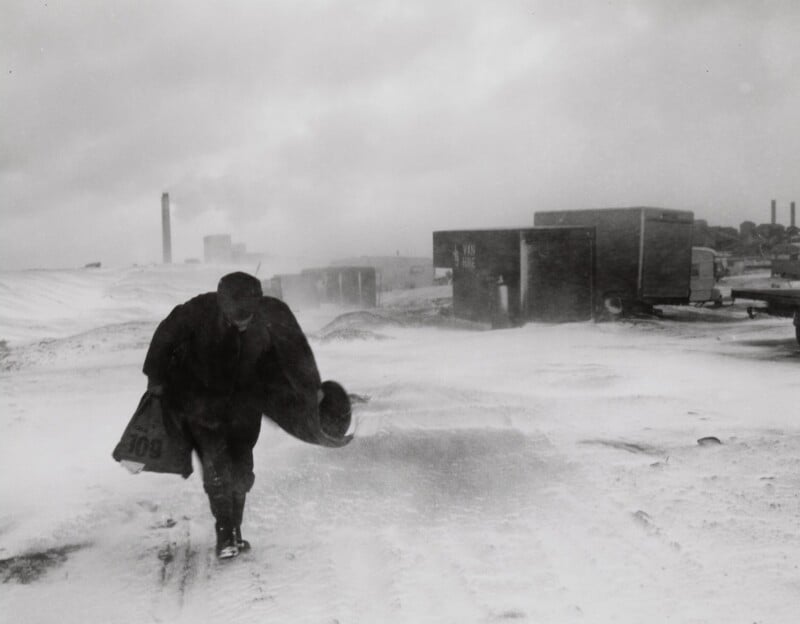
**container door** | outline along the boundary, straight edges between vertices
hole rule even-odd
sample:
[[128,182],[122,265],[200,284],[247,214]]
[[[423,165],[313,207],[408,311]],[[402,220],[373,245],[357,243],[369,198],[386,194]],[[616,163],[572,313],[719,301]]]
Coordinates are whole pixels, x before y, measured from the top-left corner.
[[526,234],[525,241],[528,271],[527,276],[528,287],[525,296],[528,320],[550,322],[584,321],[593,319],[594,251],[594,235],[588,230],[557,229],[551,230],[532,231]]
[[494,308],[493,302],[495,295],[495,280],[491,274],[484,270],[457,268],[453,270],[453,309],[456,317],[472,321],[488,323],[492,320]]
[[364,269],[359,272],[359,286],[361,298],[360,303],[362,307],[373,308],[377,306],[377,294],[376,271],[372,269]]
[[690,282],[692,258],[692,223],[646,218],[642,244],[642,257],[641,299],[654,301],[663,300],[677,302],[682,299],[688,301],[690,290]]

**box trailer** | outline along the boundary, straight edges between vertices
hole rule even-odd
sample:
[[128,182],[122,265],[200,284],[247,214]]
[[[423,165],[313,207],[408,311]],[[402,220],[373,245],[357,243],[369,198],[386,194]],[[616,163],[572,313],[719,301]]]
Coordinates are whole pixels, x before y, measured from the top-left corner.
[[593,314],[594,270],[594,228],[580,227],[471,229],[433,232],[434,267],[452,269],[453,313],[458,318],[489,324],[495,328],[519,325],[528,321],[570,321],[591,319]]
[[786,243],[774,246],[772,250],[771,273],[772,277],[780,277],[793,280],[800,279],[800,244],[796,243]]
[[636,311],[648,311],[658,304],[689,304],[692,254],[693,213],[689,211],[646,207],[632,207],[557,211],[542,211],[534,213],[534,226],[591,226],[595,228],[595,306],[597,314],[615,315]]
[[319,308],[321,301],[321,294],[318,289],[315,276],[308,274],[278,274],[267,280],[262,280],[262,286],[264,293],[281,299],[294,310],[312,308]]
[[322,302],[336,304],[349,307],[370,308],[377,307],[378,303],[377,295],[379,288],[378,276],[374,267],[368,266],[332,266],[330,267],[302,269],[301,276],[312,279]]
[[594,319],[595,275],[596,254],[595,245],[595,227],[538,227],[522,231],[522,268],[521,283],[525,286],[521,294],[523,302],[525,320],[551,322],[583,321]]

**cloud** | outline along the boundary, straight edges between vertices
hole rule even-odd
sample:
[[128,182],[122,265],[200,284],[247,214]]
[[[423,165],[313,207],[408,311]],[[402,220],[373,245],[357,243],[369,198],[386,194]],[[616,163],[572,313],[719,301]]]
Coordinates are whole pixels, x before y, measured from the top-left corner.
[[[160,259],[160,192],[169,190],[174,204],[174,235],[195,237],[178,246],[185,255],[201,256],[203,227],[226,227],[249,247],[285,253],[311,248],[332,256],[401,251],[429,255],[431,229],[529,224],[535,209],[644,204],[690,209],[713,222],[734,225],[748,217],[759,222],[771,199],[794,200],[799,138],[791,132],[798,103],[797,55],[793,41],[800,19],[794,3],[530,2],[251,2],[228,4],[185,2],[6,2],[0,10],[0,50],[7,66],[0,79],[0,112],[11,121],[0,139],[0,265],[69,264],[100,255],[122,262]],[[12,239],[39,241],[23,247]]]

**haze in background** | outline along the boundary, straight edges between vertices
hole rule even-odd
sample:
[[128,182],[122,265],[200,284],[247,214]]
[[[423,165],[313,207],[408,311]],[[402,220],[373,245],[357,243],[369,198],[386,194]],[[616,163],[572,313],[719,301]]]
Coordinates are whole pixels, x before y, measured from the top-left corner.
[[169,191],[173,208],[173,260],[202,256],[202,235],[225,232],[252,250],[280,256],[331,257],[394,253],[430,255],[432,229],[530,225],[534,210],[648,204],[689,210],[716,225],[769,221],[769,199],[778,199],[778,221],[788,223],[788,201],[800,199],[794,180],[800,163],[798,42],[800,6],[791,2],[506,2],[424,1],[199,3],[193,2],[47,2],[5,1],[0,8],[0,218],[0,269],[75,266],[98,260],[111,265],[161,261],[160,194]]

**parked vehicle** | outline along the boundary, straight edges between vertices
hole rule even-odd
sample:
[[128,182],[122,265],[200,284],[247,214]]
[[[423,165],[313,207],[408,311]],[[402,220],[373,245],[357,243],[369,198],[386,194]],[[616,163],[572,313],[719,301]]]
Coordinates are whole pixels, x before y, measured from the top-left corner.
[[771,273],[772,277],[781,277],[789,279],[800,279],[800,244],[796,243],[785,243],[787,244],[776,245],[772,250]]
[[595,228],[596,259],[595,264],[595,304],[597,314],[613,317],[633,312],[651,312],[654,306],[660,304],[686,305],[690,302],[690,283],[692,256],[693,213],[689,211],[646,207],[632,207],[554,211],[542,211],[534,213],[534,226],[590,226]]
[[717,261],[717,255],[714,249],[706,247],[692,247],[692,258],[690,288],[690,301],[698,306],[707,303],[712,303],[714,307],[720,307],[722,303],[722,295],[716,284],[720,276],[719,272],[722,265]]

